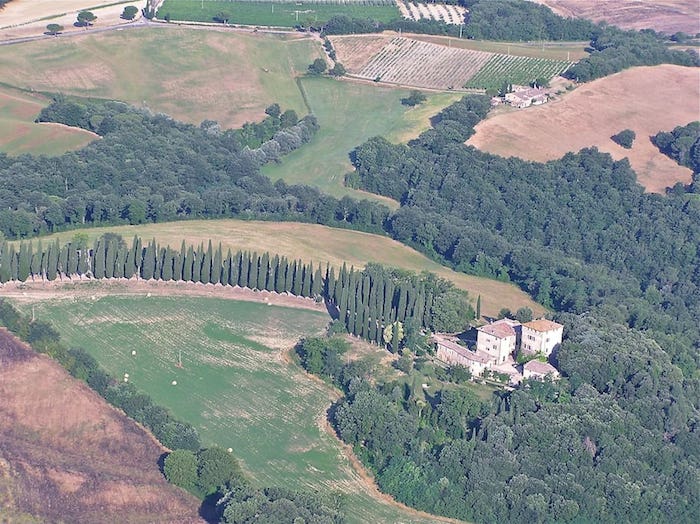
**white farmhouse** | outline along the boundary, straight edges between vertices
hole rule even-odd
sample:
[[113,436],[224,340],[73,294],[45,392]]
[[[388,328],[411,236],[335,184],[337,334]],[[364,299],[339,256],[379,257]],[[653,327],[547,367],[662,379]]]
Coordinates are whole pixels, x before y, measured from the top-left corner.
[[516,330],[520,326],[519,322],[508,319],[503,319],[478,328],[477,333],[477,351],[481,351],[486,353],[491,356],[494,364],[498,365],[504,363],[509,355],[515,354],[517,343],[517,334]]
[[523,324],[521,328],[521,349],[524,353],[531,354],[540,353],[548,357],[561,346],[563,331],[563,325],[557,323],[546,319],[539,319]]

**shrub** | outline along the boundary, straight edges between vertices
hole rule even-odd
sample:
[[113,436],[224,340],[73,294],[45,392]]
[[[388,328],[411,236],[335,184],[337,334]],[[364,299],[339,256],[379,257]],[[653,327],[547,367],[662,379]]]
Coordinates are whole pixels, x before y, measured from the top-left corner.
[[616,143],[624,148],[629,149],[631,148],[636,137],[636,133],[630,129],[626,129],[610,137]]

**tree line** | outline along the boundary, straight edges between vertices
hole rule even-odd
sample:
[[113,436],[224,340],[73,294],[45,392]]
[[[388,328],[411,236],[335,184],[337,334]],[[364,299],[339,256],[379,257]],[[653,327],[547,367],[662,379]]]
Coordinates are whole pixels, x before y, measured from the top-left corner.
[[221,130],[214,121],[205,121],[199,126],[179,123],[162,114],[155,114],[117,102],[58,98],[41,113],[40,120],[58,122],[90,130],[103,137],[80,150],[55,157],[24,155],[12,157],[0,153],[0,231],[8,238],[25,238],[39,234],[102,224],[135,224],[193,218],[231,217],[304,221],[379,232],[390,210],[376,202],[333,198],[307,186],[290,186],[281,181],[274,183],[259,172],[263,164],[274,161],[310,140],[319,127],[311,114],[299,121],[293,112],[280,110],[276,103],[269,107],[266,119],[238,130]]
[[[679,164],[690,168],[694,174],[693,180],[695,185],[700,184],[700,121],[695,121],[683,126],[678,126],[669,132],[660,132],[652,137],[652,141],[661,151]],[[700,188],[694,192],[700,193]]]
[[356,149],[352,156],[356,171],[347,178],[349,185],[400,200],[402,207],[389,218],[387,229],[394,238],[464,272],[513,281],[546,306],[561,311],[582,312],[595,308],[630,326],[652,333],[689,377],[697,369],[700,338],[700,272],[700,209],[696,196],[697,184],[661,196],[644,192],[627,160],[616,161],[592,148],[543,164],[492,155],[462,144],[473,132],[473,125],[487,113],[488,99],[472,94],[437,115],[432,128],[408,144],[392,144],[382,138],[373,138]]
[[700,516],[693,490],[700,471],[696,402],[699,385],[697,377],[688,380],[651,338],[596,315],[565,315],[558,318],[568,327],[557,363],[564,377],[556,382],[526,381],[522,389],[498,392],[491,400],[481,400],[471,389],[438,382],[427,392],[419,381],[377,381],[364,361],[346,361],[347,342],[333,338],[305,338],[297,348],[304,368],[331,381],[344,391],[345,397],[330,410],[330,420],[341,438],[353,448],[364,464],[374,472],[379,488],[404,503],[427,512],[483,523],[512,522],[695,522]]
[[423,330],[456,332],[465,329],[475,314],[466,293],[456,289],[452,283],[426,271],[419,275],[370,263],[364,270],[349,269],[344,263],[336,278],[335,268],[327,264],[325,268],[277,254],[223,250],[221,244],[214,248],[211,241],[188,247],[183,240],[179,250],[160,245],[154,239],[146,243],[136,235],[129,247],[119,235],[107,234],[98,238],[90,248],[78,235],[74,240],[61,245],[58,238],[44,247],[43,243],[21,242],[18,248],[6,241],[0,245],[0,284],[10,281],[47,280],[82,278],[106,279],[117,278],[193,282],[243,287],[324,300],[345,331],[398,352],[404,337],[404,324],[409,331]]

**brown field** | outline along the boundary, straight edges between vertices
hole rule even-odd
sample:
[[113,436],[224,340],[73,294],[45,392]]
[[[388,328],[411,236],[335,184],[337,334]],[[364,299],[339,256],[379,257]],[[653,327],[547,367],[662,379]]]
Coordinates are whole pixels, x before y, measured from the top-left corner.
[[111,407],[83,383],[69,376],[61,366],[46,356],[39,355],[20,343],[5,330],[0,329],[0,472],[0,522],[38,522],[143,523],[147,522],[184,523],[203,522],[198,516],[199,501],[165,481],[160,472],[157,463],[164,450],[145,430]]
[[586,18],[595,21],[605,21],[613,25],[628,29],[639,29],[650,28],[671,34],[680,31],[693,35],[700,32],[700,3],[696,0],[555,0],[530,0],[549,6],[554,12],[566,17]]
[[[593,146],[617,159],[628,158],[637,175],[638,182],[651,192],[662,192],[677,182],[690,183],[692,173],[658,151],[648,138],[660,131],[668,131],[679,125],[684,125],[700,117],[700,69],[668,65],[635,68],[585,84],[555,101],[541,106],[500,114],[484,121],[477,125],[475,134],[467,143],[483,150],[505,156],[513,156],[541,162],[560,158],[566,153]],[[609,137],[628,127],[636,132],[636,139],[630,151],[613,142]]]
[[512,284],[458,273],[431,260],[414,250],[398,242],[383,236],[317,225],[288,222],[267,222],[228,220],[204,221],[198,220],[131,226],[121,226],[64,232],[43,239],[44,244],[51,238],[59,238],[61,242],[70,240],[76,233],[86,233],[91,241],[108,231],[122,235],[128,242],[135,234],[145,239],[156,238],[158,242],[178,249],[183,239],[189,244],[196,244],[211,239],[214,245],[221,242],[224,249],[256,251],[260,253],[266,251],[317,263],[340,266],[345,262],[356,267],[363,267],[369,261],[416,271],[431,271],[453,282],[458,287],[467,291],[474,300],[478,295],[482,295],[482,314],[495,316],[501,308],[506,307],[514,311],[523,306],[530,307],[537,315],[544,314],[545,309]]

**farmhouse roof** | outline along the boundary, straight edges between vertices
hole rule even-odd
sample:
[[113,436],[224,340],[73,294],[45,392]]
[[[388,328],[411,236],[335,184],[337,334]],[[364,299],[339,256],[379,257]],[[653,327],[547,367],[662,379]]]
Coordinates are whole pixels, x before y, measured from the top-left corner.
[[523,324],[523,328],[524,327],[540,332],[544,332],[553,331],[563,328],[563,325],[557,323],[546,319],[539,319]]
[[558,372],[556,368],[550,364],[545,362],[541,362],[537,360],[531,360],[524,364],[523,370],[535,374],[545,376],[550,374],[554,375],[558,375]]
[[472,351],[465,347],[445,337],[436,335],[432,338],[436,343],[451,351],[452,351],[466,359],[484,364],[488,363],[491,359],[491,357],[480,352]]
[[516,333],[511,323],[506,321],[501,320],[478,328],[479,331],[483,332],[501,339],[511,337],[515,337]]

